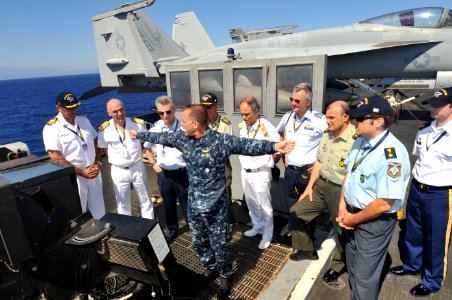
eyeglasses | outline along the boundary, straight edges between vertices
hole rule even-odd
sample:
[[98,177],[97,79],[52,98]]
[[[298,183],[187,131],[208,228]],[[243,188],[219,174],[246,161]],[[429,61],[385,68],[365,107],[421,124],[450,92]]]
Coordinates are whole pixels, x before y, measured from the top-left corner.
[[298,104],[300,104],[301,100],[297,99],[295,99],[292,97],[289,98],[291,102],[294,101]]
[[359,123],[363,122],[364,120],[371,119],[375,119],[378,117],[368,115],[366,116],[358,117],[354,118],[355,121]]
[[206,109],[208,110],[212,109],[212,105],[203,105],[205,104],[201,105]]
[[162,116],[166,113],[167,115],[171,115],[172,111],[170,110],[166,111],[158,111],[158,113],[161,117]]

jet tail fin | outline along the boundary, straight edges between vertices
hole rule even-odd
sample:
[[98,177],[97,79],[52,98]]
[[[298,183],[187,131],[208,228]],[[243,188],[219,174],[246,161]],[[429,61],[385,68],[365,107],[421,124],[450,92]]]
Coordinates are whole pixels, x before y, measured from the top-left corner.
[[94,16],[92,20],[99,68],[102,86],[107,87],[114,87],[137,86],[160,87],[165,85],[164,79],[159,72],[160,62],[173,60],[187,56],[186,52],[152,20],[144,13],[139,10],[152,4],[154,0],[148,0],[132,4],[127,4],[113,10]]
[[201,24],[194,12],[186,12],[181,14],[176,15],[173,25],[173,34],[172,38],[183,50],[189,54],[192,54],[199,51],[214,48],[214,44]]

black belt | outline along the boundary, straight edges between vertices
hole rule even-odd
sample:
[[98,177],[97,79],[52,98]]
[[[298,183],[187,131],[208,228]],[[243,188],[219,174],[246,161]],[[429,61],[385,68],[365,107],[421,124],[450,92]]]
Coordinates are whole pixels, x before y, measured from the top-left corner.
[[306,165],[301,167],[290,165],[288,165],[288,168],[294,170],[298,171],[302,171],[308,168],[309,166],[310,165]]
[[335,183],[321,176],[320,175],[320,179],[326,182],[327,183],[328,183],[337,187],[341,187],[343,185]]
[[349,211],[354,212],[352,213],[357,213],[363,210],[359,208],[357,208],[352,206],[347,203],[346,205]]
[[259,168],[255,169],[250,169],[244,168],[245,172],[249,173],[253,172],[257,172],[261,170]]
[[433,186],[421,183],[414,178],[413,177],[412,182],[415,186],[417,188],[420,190],[424,191],[431,190],[445,190],[452,189],[452,186]]
[[163,169],[164,171],[171,172],[175,172],[182,171],[186,170],[186,167],[181,167],[181,168],[169,170],[167,169]]

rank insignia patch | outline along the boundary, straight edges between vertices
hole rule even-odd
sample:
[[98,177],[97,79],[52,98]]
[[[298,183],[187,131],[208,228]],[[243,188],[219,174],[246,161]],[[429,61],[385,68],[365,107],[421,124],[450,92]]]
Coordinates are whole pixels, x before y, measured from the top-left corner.
[[401,176],[402,168],[402,167],[401,163],[391,162],[392,163],[388,163],[387,173],[388,175],[389,176],[393,178],[397,178]]
[[385,156],[387,159],[396,158],[397,158],[397,157],[396,153],[395,148],[391,147],[389,148],[384,148]]

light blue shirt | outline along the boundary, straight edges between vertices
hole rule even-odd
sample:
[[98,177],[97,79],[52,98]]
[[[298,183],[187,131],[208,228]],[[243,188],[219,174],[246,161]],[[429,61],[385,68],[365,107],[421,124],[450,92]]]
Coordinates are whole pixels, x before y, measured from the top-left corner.
[[[175,148],[171,147],[164,146],[160,144],[155,144],[157,148],[157,165],[166,170],[174,170],[186,167],[186,163],[182,156],[182,152]],[[173,132],[181,130],[180,122],[177,118],[170,127],[165,126],[163,120],[157,121],[154,125],[148,132]],[[145,148],[150,148],[154,145],[149,142],[145,142],[144,145]]]
[[[346,162],[347,168],[347,177],[344,188],[345,198],[346,202],[353,207],[363,209],[377,198],[390,199],[394,199],[394,203],[391,209],[386,213],[392,213],[402,208],[405,199],[406,189],[410,176],[410,166],[409,155],[404,145],[391,133],[386,136],[387,130],[382,133],[369,142],[362,137],[358,138],[353,145],[350,153]],[[384,140],[371,152],[372,147],[376,146],[384,137]],[[364,155],[364,159],[359,164],[359,161]],[[353,171],[353,165],[357,165],[355,169]]]

